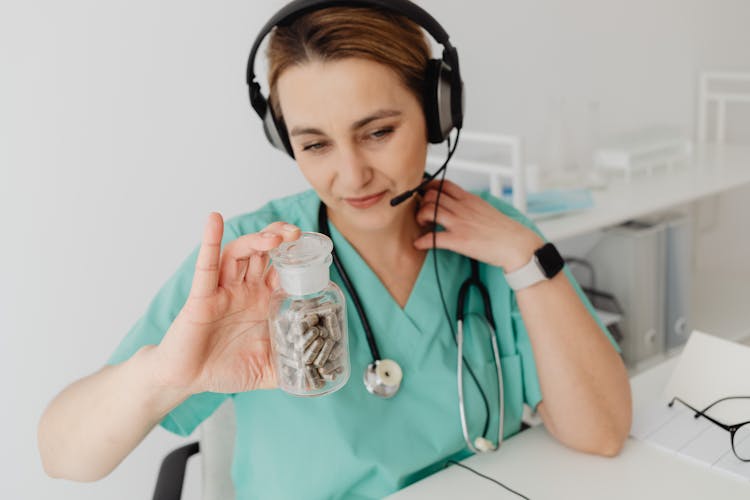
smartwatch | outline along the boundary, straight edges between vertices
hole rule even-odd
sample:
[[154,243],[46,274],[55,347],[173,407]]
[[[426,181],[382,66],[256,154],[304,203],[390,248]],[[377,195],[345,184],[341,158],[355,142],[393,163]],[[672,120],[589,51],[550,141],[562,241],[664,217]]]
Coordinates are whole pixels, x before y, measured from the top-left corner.
[[505,273],[504,275],[507,282],[514,291],[518,291],[524,289],[541,281],[548,280],[557,275],[564,266],[564,261],[554,245],[548,242],[540,248],[535,251],[530,261],[522,267],[510,273]]

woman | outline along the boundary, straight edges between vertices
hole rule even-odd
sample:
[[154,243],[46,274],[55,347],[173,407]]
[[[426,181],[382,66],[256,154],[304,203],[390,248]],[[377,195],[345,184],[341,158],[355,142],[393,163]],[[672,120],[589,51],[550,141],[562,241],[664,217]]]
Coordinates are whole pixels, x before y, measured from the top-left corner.
[[[448,460],[470,456],[459,425],[456,390],[456,346],[435,285],[431,247],[437,183],[428,184],[425,194],[393,207],[387,201],[421,182],[426,159],[427,137],[422,96],[429,46],[418,26],[402,16],[383,10],[339,7],[316,10],[273,32],[269,45],[271,106],[286,125],[294,157],[313,190],[271,202],[257,211],[226,221],[211,213],[200,245],[162,289],[103,369],[69,386],[49,405],[39,425],[39,446],[48,475],[90,481],[106,476],[157,424],[186,436],[226,398],[233,397],[237,414],[237,437],[232,471],[238,498],[379,498],[444,467]],[[435,235],[437,263],[447,304],[455,304],[461,282],[469,273],[469,257],[480,261],[480,274],[491,295],[501,356],[505,407],[504,436],[519,431],[523,403],[535,408],[554,437],[575,449],[611,456],[620,450],[630,427],[630,397],[627,373],[612,343],[568,271],[513,294],[502,275],[525,265],[544,241],[536,228],[509,205],[485,194],[476,196],[446,181],[436,221],[446,229]],[[273,270],[266,272],[268,250],[298,238],[301,231],[318,231],[317,211],[324,202],[336,251],[359,291],[383,357],[398,360],[405,372],[402,387],[393,399],[378,399],[366,391],[358,376],[371,359],[358,315],[348,307],[352,377],[343,389],[321,398],[297,398],[279,391],[270,351],[267,324],[268,298],[278,279]],[[480,328],[468,328],[464,354],[476,373],[477,385],[464,380],[468,425],[472,435],[490,436],[498,426],[498,391],[492,352]],[[470,300],[467,311],[481,312],[481,302]]]

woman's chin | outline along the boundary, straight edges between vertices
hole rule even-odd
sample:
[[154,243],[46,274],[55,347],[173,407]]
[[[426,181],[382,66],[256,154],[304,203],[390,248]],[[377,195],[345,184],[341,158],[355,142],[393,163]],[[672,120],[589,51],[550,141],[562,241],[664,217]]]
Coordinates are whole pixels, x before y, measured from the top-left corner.
[[391,207],[389,203],[389,199],[384,199],[375,205],[365,208],[355,208],[347,205],[340,215],[346,220],[346,224],[363,230],[374,231],[383,230],[391,227],[400,216],[399,211],[396,207]]

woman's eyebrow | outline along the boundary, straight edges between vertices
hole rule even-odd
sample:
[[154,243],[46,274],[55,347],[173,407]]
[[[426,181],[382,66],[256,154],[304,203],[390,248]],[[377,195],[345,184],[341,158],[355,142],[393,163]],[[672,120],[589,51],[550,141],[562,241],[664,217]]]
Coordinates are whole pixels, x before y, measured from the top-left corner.
[[[385,110],[380,110],[370,115],[355,122],[350,126],[351,130],[356,130],[365,126],[375,120],[390,117],[399,116],[403,113],[399,110],[395,110],[383,109]],[[320,129],[309,127],[294,127],[290,132],[289,136],[306,135],[304,134],[325,135]]]
[[375,120],[390,117],[399,116],[402,114],[401,111],[395,110],[380,110],[356,122],[351,126],[351,130],[356,130],[362,127]]

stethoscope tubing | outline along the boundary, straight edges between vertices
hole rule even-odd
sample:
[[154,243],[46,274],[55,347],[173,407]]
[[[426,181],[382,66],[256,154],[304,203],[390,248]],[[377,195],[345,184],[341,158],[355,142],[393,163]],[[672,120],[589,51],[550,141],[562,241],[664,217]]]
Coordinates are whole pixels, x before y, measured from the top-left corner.
[[469,438],[463,390],[463,342],[464,338],[463,325],[463,319],[457,322],[457,343],[458,347],[457,362],[457,380],[459,400],[459,410],[463,435],[467,445],[472,452],[477,453],[497,450],[501,445],[503,440],[504,426],[504,411],[503,382],[502,369],[494,326],[488,324],[491,335],[491,341],[497,374],[499,391],[499,419],[497,445],[493,445],[491,449],[478,449]]
[[[342,265],[334,248],[332,251],[332,259],[338,273],[344,285],[352,297],[353,302],[363,326],[370,351],[374,361],[380,360],[380,354],[370,325],[361,303],[359,296],[355,289]],[[330,238],[331,236],[325,205],[321,202],[319,207],[318,220],[319,231]]]
[[[472,452],[477,453],[495,450],[502,444],[504,425],[504,412],[503,381],[502,370],[495,330],[495,323],[489,293],[479,277],[479,268],[478,263],[475,259],[471,259],[471,276],[462,283],[459,292],[457,308],[457,378],[459,402],[459,409],[462,431],[465,442]],[[480,293],[484,307],[485,318],[491,334],[491,341],[498,380],[499,396],[499,420],[497,445],[492,445],[479,448],[469,439],[463,388],[463,344],[464,336],[463,327],[464,311],[469,290],[472,286],[476,287]],[[334,249],[332,253],[332,260],[345,287],[349,292],[362,324],[373,359],[373,363],[378,363],[381,359],[369,322],[362,306],[360,298],[343,267]],[[327,236],[331,237],[325,205],[321,202],[319,207],[318,218],[319,231]],[[375,393],[368,387],[369,392]],[[482,436],[476,440],[485,438]]]
[[[459,399],[459,410],[463,435],[466,443],[470,450],[476,453],[495,450],[502,444],[504,427],[504,398],[502,368],[497,341],[495,323],[491,305],[491,301],[488,291],[479,278],[479,268],[478,263],[475,259],[471,259],[471,276],[460,287],[457,308],[457,379]],[[464,335],[463,328],[464,312],[469,290],[472,286],[476,287],[480,293],[484,308],[485,320],[488,324],[488,328],[490,332],[494,361],[497,373],[499,400],[498,406],[499,410],[498,438],[496,445],[492,444],[489,449],[478,449],[471,441],[468,434],[468,428],[463,391],[463,345]]]

